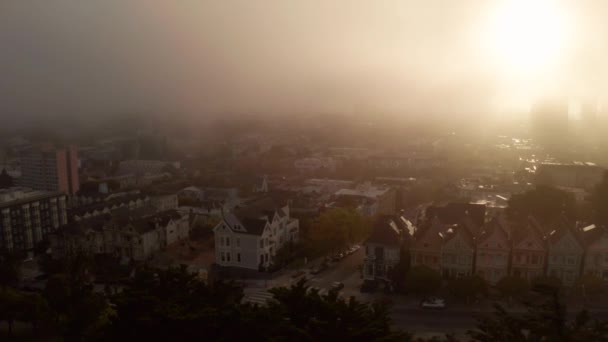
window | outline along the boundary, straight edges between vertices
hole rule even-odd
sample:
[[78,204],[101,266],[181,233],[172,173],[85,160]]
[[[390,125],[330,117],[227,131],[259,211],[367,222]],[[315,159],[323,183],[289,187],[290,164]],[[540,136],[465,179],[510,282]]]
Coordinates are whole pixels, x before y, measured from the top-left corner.
[[221,261],[224,262],[225,262],[225,253],[223,252],[220,253],[221,257]]
[[268,254],[267,252],[264,256],[265,263],[266,262],[268,262],[269,258]]
[[230,246],[230,237],[226,237],[226,246]]
[[567,263],[570,265],[574,265],[575,263],[575,257],[571,256],[568,256],[567,259]]
[[240,264],[241,260],[241,254],[239,253],[237,253],[237,262],[239,262]]
[[537,255],[533,255],[531,259],[532,259],[532,262],[531,263],[535,265],[538,264],[539,260],[538,261],[538,257]]
[[264,255],[260,255],[260,264],[263,264],[264,262]]
[[236,238],[236,247],[240,247],[240,238]]
[[230,262],[231,260],[231,253],[229,252],[226,253],[226,258],[227,262]]
[[220,246],[224,246],[225,242],[224,241],[224,237],[221,237],[220,240]]

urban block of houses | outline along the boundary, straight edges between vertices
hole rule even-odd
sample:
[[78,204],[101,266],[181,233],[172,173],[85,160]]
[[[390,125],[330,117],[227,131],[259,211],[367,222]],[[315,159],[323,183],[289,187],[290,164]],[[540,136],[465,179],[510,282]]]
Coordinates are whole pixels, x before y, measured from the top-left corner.
[[97,197],[92,203],[72,208],[68,211],[69,221],[77,221],[105,214],[109,214],[116,210],[124,208],[131,210],[133,210],[145,207],[151,207],[150,197],[135,191],[134,193],[128,193],[114,194],[102,197]]
[[59,258],[80,253],[91,255],[98,254],[108,254],[120,257],[124,260],[142,261],[148,259],[153,253],[157,252],[178,241],[188,238],[190,230],[188,215],[180,215],[177,211],[171,210],[150,215],[143,215],[139,213],[130,212],[125,209],[120,213],[106,214],[71,223],[62,227],[49,236],[51,252],[54,258]]
[[562,217],[556,220],[554,224],[541,225],[538,221],[530,217],[522,224],[509,223],[504,217],[494,217],[477,229],[473,221],[465,217],[460,224],[445,224],[436,216],[420,223],[419,228],[403,229],[394,221],[383,221],[375,225],[372,235],[366,243],[366,257],[364,263],[364,276],[366,280],[387,280],[386,269],[398,263],[399,259],[391,259],[392,251],[401,250],[400,256],[408,255],[410,266],[425,266],[438,272],[445,278],[456,278],[475,274],[486,280],[489,284],[494,285],[507,275],[520,277],[528,281],[543,276],[555,277],[565,286],[573,286],[581,275],[591,274],[608,281],[608,232],[607,227],[592,225],[582,228]]
[[219,266],[255,270],[265,269],[273,265],[274,258],[278,250],[290,243],[296,243],[299,239],[299,220],[290,216],[290,209],[288,205],[278,205],[268,196],[249,202],[229,213],[225,213],[220,221],[213,230],[215,241],[215,254],[216,262]]

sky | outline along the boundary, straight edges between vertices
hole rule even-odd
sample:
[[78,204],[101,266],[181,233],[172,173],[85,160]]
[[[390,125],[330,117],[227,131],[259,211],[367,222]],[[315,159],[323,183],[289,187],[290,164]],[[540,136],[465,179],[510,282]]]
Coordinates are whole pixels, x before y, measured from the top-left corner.
[[0,2],[0,118],[5,122],[60,115],[89,116],[133,112],[161,115],[187,115],[205,118],[224,114],[253,115],[264,113],[291,115],[309,112],[371,115],[385,113],[407,116],[432,114],[445,116],[497,114],[508,115],[525,110],[530,103],[541,97],[557,97],[580,101],[604,102],[607,98],[608,80],[608,0],[553,0],[269,0],[260,1],[240,0],[105,0],[101,1],[63,0],[6,0]]

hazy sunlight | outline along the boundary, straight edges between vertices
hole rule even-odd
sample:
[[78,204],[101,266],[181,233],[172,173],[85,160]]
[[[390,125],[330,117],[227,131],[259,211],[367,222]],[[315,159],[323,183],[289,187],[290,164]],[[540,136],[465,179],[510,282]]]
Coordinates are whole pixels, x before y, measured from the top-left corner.
[[570,23],[566,12],[556,1],[544,0],[507,0],[496,7],[490,17],[485,35],[485,44],[498,68],[503,68],[508,74],[525,75],[535,74],[546,72],[559,63],[568,42],[570,34]]

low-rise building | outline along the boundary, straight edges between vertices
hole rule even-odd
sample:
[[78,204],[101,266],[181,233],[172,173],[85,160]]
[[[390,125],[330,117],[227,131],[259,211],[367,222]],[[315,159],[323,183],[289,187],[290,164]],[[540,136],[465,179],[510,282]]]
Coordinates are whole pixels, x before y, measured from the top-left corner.
[[66,195],[57,192],[35,191],[25,188],[11,188],[0,191],[0,250],[17,251],[31,251],[37,243],[43,240],[47,235],[56,230],[59,226],[67,223],[67,200]]
[[529,218],[526,225],[521,227],[515,227],[512,239],[511,270],[511,275],[518,276],[530,281],[545,274],[545,266],[547,251],[546,243],[540,227],[537,221],[532,218]]
[[549,233],[548,242],[547,275],[560,279],[561,283],[566,286],[572,286],[580,275],[584,252],[584,246],[578,232],[575,231],[575,225],[570,223],[564,218],[560,219],[555,228]]
[[336,201],[345,200],[351,200],[357,202],[357,208],[364,216],[387,215],[394,215],[396,212],[396,192],[394,188],[383,186],[377,186],[367,182],[358,185],[354,188],[341,189],[335,192],[334,196]]
[[400,217],[394,217],[386,216],[378,219],[375,224],[371,235],[365,243],[365,255],[363,269],[363,275],[365,280],[377,280],[390,281],[390,271],[400,262],[409,242],[409,238],[411,223]]
[[583,274],[587,274],[594,275],[604,280],[608,280],[608,229],[604,226],[594,224],[583,228],[582,233],[586,249],[583,270]]
[[446,230],[445,226],[435,216],[435,218],[422,224],[414,235],[410,250],[411,266],[426,266],[438,272],[441,272],[441,249],[443,241],[442,235]]
[[172,210],[155,214],[146,216],[132,215],[127,211],[117,214],[105,214],[65,225],[49,236],[52,255],[56,258],[82,253],[91,255],[96,254],[110,254],[126,260],[142,261],[147,259],[154,253],[162,250],[169,245],[189,237],[190,225],[187,215],[182,215]]
[[477,240],[476,249],[476,257],[475,270],[477,275],[484,279],[490,284],[496,284],[499,280],[508,275],[509,266],[510,242],[508,230],[505,226],[505,222],[501,222],[499,219],[495,218],[486,224]]
[[469,230],[466,225],[459,224],[452,227],[443,232],[439,233],[443,241],[441,248],[441,269],[442,275],[446,278],[458,278],[473,275],[473,265],[475,253],[475,240],[472,234]]
[[290,216],[290,210],[288,205],[277,205],[272,199],[265,197],[245,204],[231,213],[224,214],[220,222],[214,227],[216,263],[221,266],[256,270],[265,269],[273,265],[275,255],[279,249],[288,244],[297,242],[299,238],[299,221]]

